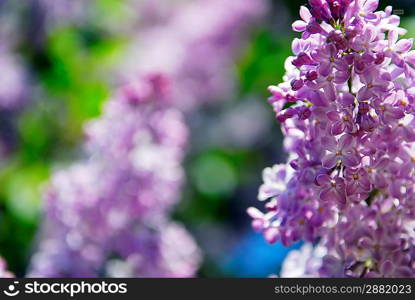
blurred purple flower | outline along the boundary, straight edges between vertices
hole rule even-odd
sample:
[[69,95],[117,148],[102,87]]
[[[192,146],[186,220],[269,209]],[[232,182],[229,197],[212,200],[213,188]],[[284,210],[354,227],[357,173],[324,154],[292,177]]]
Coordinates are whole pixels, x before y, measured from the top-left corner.
[[107,269],[110,260],[125,263],[123,276],[144,277],[156,276],[165,277],[184,277],[193,276],[198,266],[200,254],[193,240],[182,227],[169,221],[169,214],[172,207],[178,200],[183,178],[183,171],[181,165],[187,141],[187,131],[180,112],[169,106],[167,82],[165,78],[159,75],[151,75],[124,88],[112,99],[107,102],[102,117],[91,122],[85,129],[88,139],[86,147],[90,154],[90,158],[65,170],[58,171],[52,178],[45,195],[45,219],[38,253],[33,256],[30,276],[78,276],[82,277],[111,275]]
[[0,84],[0,109],[10,110],[19,108],[26,100],[27,80],[27,76],[23,66],[20,61],[18,57],[9,50],[4,46],[0,48],[0,63],[1,67],[0,74],[2,80]]
[[[157,1],[143,1],[144,8],[143,23],[139,29],[138,38],[126,55],[122,67],[121,78],[130,78],[131,74],[158,71],[168,74],[174,82],[173,86],[176,96],[175,105],[181,109],[188,110],[196,107],[205,102],[219,100],[228,97],[232,94],[234,83],[231,79],[233,70],[232,66],[238,53],[243,45],[244,36],[249,26],[265,12],[265,0],[240,1],[212,0],[210,1],[197,0],[180,2],[167,14],[163,5],[157,5]],[[150,9],[150,16],[159,16],[152,20],[145,13]],[[146,26],[147,21],[150,25]]]

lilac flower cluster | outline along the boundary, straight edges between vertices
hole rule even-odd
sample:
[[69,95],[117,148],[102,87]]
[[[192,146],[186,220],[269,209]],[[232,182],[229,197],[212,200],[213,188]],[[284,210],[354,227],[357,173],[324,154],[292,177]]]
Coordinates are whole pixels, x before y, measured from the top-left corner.
[[252,218],[254,228],[262,231],[269,242],[281,241],[285,246],[301,240],[317,243],[327,251],[318,270],[319,276],[384,277],[415,277],[415,192],[414,188],[415,136],[415,71],[415,51],[411,51],[413,39],[399,39],[406,31],[399,27],[400,18],[392,13],[392,8],[388,7],[383,11],[375,11],[379,0],[309,0],[309,8],[302,6],[300,10],[301,20],[294,22],[293,29],[302,33],[301,39],[294,39],[292,46],[294,56],[287,59],[284,83],[269,87],[272,95],[269,99],[275,110],[285,136],[284,147],[290,154],[287,164],[275,166],[264,170],[264,183],[259,190],[259,201],[267,200],[265,214],[252,207],[248,211]]
[[102,117],[89,123],[86,129],[88,139],[86,147],[89,152],[89,159],[58,172],[53,176],[45,194],[46,215],[38,253],[33,256],[30,276],[76,276],[83,277],[96,276],[175,277],[183,277],[192,276],[197,269],[200,258],[199,251],[193,240],[181,225],[171,222],[168,216],[172,207],[178,199],[183,177],[183,171],[181,165],[187,141],[187,132],[181,113],[169,105],[167,79],[159,75],[152,75],[125,87],[112,99],[107,102]]
[[206,102],[224,99],[232,94],[234,83],[231,79],[235,77],[232,73],[234,58],[243,43],[248,26],[264,14],[266,1],[262,0],[238,1],[216,0],[195,0],[191,1],[187,0],[174,3],[174,9],[169,10],[169,5],[160,1],[137,1],[142,4],[137,6],[137,11],[142,13],[137,41],[130,46],[123,64],[121,77],[131,78],[131,74],[159,71],[169,75],[174,82],[172,91],[177,95],[175,105],[181,109],[188,111]]

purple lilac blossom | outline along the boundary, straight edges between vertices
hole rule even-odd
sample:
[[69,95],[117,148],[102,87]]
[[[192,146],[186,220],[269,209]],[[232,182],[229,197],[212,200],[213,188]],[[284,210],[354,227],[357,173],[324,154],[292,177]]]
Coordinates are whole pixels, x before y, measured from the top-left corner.
[[0,257],[0,278],[13,278],[15,277],[14,274],[7,270],[7,265],[3,258]]
[[25,101],[27,80],[24,68],[18,56],[12,53],[8,46],[3,45],[0,49],[0,63],[2,67],[0,71],[0,75],[2,79],[0,86],[0,109],[5,110],[11,110],[19,108],[23,103]]
[[193,1],[177,1],[174,8],[170,11],[166,10],[166,4],[160,5],[159,1],[141,1],[142,5],[137,9],[140,13],[140,7],[143,14],[138,33],[138,38],[130,47],[123,62],[121,78],[129,78],[133,74],[157,71],[168,74],[174,82],[175,105],[184,110],[190,110],[205,102],[223,99],[231,95],[235,83],[230,79],[236,77],[232,74],[234,60],[243,43],[247,28],[265,12],[265,1],[261,0],[239,1],[215,0],[195,0]]
[[383,11],[376,11],[378,0],[310,0],[308,8],[303,5],[300,10],[301,20],[294,22],[293,29],[301,33],[301,39],[295,38],[292,44],[294,56],[287,59],[286,66],[287,71],[283,83],[269,88],[272,95],[269,100],[275,111],[285,136],[284,147],[290,154],[287,164],[264,170],[264,184],[260,187],[259,200],[266,201],[264,213],[252,207],[247,211],[253,219],[253,227],[262,232],[269,242],[281,241],[285,246],[301,240],[313,243],[319,242],[319,246],[325,248],[327,253],[321,260],[321,265],[314,274],[325,277],[415,277],[415,173],[415,105],[415,51],[411,50],[413,39],[398,39],[407,32],[399,26],[399,17],[392,14],[392,8],[388,7]]
[[200,258],[199,251],[193,240],[181,225],[170,222],[169,215],[173,205],[177,203],[183,179],[182,161],[187,143],[187,131],[181,113],[169,105],[169,92],[167,79],[160,75],[152,75],[124,87],[113,99],[107,101],[102,117],[89,123],[86,127],[88,159],[55,173],[50,182],[45,193],[45,218],[38,252],[33,256],[30,276],[50,277],[65,276],[75,277],[116,276],[153,277],[184,277],[193,276],[198,266]]

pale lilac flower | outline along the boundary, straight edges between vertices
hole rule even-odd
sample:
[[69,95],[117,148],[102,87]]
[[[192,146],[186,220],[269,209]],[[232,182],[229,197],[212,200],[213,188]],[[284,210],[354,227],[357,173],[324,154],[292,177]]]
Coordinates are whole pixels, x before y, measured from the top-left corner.
[[285,278],[295,278],[314,277],[318,277],[319,273],[318,272],[320,267],[322,263],[322,259],[326,253],[327,250],[323,247],[315,247],[310,243],[306,243],[298,250],[294,250],[290,251],[283,263],[281,268],[280,277]]
[[0,85],[0,108],[4,110],[11,110],[16,109],[21,107],[26,100],[27,94],[27,88],[28,80],[26,72],[19,57],[11,52],[13,51],[7,47],[3,45],[0,49],[0,65],[1,63],[0,75],[2,79]]
[[271,168],[266,168],[263,172],[263,176],[264,184],[260,187],[258,197],[259,200],[266,200],[272,197],[277,196],[282,193],[285,189],[288,182],[291,178],[291,173],[290,175],[292,169],[287,169],[285,165],[276,165]]
[[310,26],[309,25],[312,20],[312,16],[308,8],[304,6],[301,6],[300,10],[300,14],[301,20],[295,21],[292,25],[293,30],[298,32],[302,32],[307,30],[306,29]]

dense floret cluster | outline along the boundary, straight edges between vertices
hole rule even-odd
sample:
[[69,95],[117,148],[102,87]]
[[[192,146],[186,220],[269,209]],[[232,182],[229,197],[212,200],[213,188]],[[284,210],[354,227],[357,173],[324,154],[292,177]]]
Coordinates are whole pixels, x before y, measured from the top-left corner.
[[327,251],[313,275],[328,276],[379,277],[415,277],[415,192],[414,188],[415,144],[415,85],[414,81],[415,51],[411,51],[413,39],[398,39],[407,32],[399,26],[399,17],[392,14],[392,8],[388,7],[383,11],[376,11],[378,0],[309,0],[308,8],[304,5],[300,10],[301,20],[294,22],[293,29],[303,35],[292,43],[293,57],[288,58],[286,64],[287,72],[281,85],[269,87],[272,95],[269,99],[275,110],[285,136],[284,147],[290,154],[287,164],[264,169],[264,183],[259,190],[259,200],[267,201],[265,214],[254,208],[249,209],[255,229],[263,231],[268,242],[282,241],[286,246],[300,240],[317,243]]

